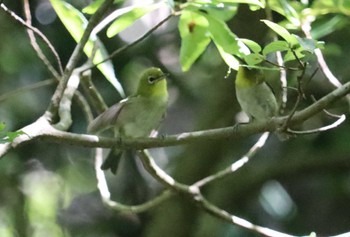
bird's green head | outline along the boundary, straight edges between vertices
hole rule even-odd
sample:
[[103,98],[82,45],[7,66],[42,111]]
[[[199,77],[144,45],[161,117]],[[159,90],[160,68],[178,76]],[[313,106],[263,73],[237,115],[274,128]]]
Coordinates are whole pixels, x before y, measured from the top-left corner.
[[243,87],[250,87],[261,83],[264,81],[264,77],[263,72],[259,69],[240,66],[237,72],[236,79],[235,84],[236,82],[236,86]]
[[139,82],[137,92],[136,94],[139,95],[147,97],[167,97],[167,86],[166,79],[165,81],[166,76],[162,71],[162,70],[158,68],[153,67],[148,69],[142,74],[142,75]]

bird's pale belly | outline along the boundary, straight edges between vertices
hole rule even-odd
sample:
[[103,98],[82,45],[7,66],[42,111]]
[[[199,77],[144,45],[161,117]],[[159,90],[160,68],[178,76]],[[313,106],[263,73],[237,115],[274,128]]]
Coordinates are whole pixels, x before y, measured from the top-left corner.
[[134,104],[130,104],[127,110],[122,110],[118,118],[119,121],[123,121],[123,123],[118,122],[119,126],[116,129],[116,133],[123,137],[130,137],[134,138],[139,137],[148,137],[152,131],[152,130],[157,129],[163,118],[166,108],[165,106],[159,106],[158,104],[152,103],[145,101],[141,106],[139,102],[135,107]]

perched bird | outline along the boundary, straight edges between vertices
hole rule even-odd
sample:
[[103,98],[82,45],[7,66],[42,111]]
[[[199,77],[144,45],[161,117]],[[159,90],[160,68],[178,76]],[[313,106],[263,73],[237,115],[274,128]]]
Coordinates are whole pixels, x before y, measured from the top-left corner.
[[[93,133],[98,133],[110,128],[114,128],[114,136],[118,138],[132,138],[147,137],[151,135],[152,131],[156,130],[160,124],[165,114],[167,106],[168,99],[167,84],[165,79],[166,75],[158,68],[153,67],[146,70],[141,76],[136,93],[114,105],[101,114],[89,124],[88,128],[88,132]],[[113,151],[113,156],[108,156],[100,168],[104,170],[110,169],[115,174],[122,154],[122,150],[114,149]]]
[[242,109],[250,118],[250,120],[262,121],[266,121],[273,117],[277,115],[278,107],[276,99],[271,89],[264,80],[264,75],[260,69],[249,68],[240,66],[238,70],[235,82],[236,92],[236,96],[239,103]]

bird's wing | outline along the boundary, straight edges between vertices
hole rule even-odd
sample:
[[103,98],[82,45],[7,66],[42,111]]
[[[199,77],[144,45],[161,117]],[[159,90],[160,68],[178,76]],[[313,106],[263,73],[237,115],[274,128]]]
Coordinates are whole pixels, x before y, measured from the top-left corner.
[[89,124],[88,129],[87,129],[89,133],[93,133],[93,134],[101,132],[110,128],[114,126],[116,123],[117,118],[121,111],[125,106],[128,103],[129,99],[127,98],[112,106],[105,111],[97,117]]

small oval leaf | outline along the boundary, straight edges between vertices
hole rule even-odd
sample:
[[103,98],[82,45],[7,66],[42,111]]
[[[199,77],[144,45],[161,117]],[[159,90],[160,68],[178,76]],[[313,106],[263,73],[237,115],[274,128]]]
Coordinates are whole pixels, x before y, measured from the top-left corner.
[[279,52],[285,51],[290,49],[288,43],[285,41],[274,41],[265,46],[262,53],[264,54],[262,55],[268,55],[266,54],[273,53],[279,51],[281,51]]
[[131,10],[122,15],[111,24],[107,31],[107,35],[109,38],[113,37],[130,26],[137,20],[142,17],[146,14],[160,7],[160,4],[154,4],[148,6],[132,8]]

